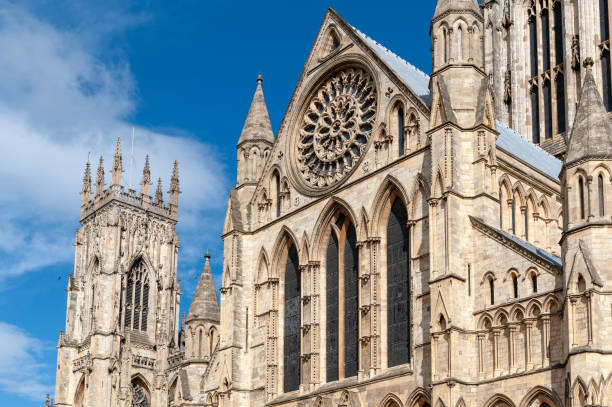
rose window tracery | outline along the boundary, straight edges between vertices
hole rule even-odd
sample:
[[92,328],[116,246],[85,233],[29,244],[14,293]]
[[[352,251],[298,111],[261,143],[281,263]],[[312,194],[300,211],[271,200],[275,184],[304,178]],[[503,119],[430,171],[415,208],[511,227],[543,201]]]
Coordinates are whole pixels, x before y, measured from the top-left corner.
[[371,136],[376,114],[376,89],[373,79],[365,70],[358,68],[347,68],[334,74],[323,83],[312,97],[301,120],[296,146],[296,165],[299,175],[309,188],[326,189],[335,185],[347,175],[358,163],[363,156]]

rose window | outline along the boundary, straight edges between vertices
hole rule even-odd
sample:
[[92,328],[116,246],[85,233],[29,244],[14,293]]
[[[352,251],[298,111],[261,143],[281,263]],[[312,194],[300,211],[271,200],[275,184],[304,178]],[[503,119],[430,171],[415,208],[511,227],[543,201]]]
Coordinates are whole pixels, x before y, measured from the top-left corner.
[[296,161],[299,174],[308,187],[320,189],[334,186],[355,168],[365,151],[374,125],[376,110],[376,92],[375,85],[370,75],[362,69],[348,68],[333,75],[324,82],[311,99],[301,121],[296,147]]

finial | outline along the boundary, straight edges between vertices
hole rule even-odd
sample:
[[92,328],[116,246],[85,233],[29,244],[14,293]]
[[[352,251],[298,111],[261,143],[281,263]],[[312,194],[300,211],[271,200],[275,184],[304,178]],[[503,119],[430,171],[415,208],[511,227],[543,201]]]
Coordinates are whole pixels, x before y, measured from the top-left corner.
[[178,211],[178,196],[181,192],[179,188],[179,178],[178,165],[178,161],[175,160],[174,163],[172,175],[171,179],[170,188],[168,192],[169,194],[169,206],[172,213],[176,215]]
[[586,57],[583,63],[583,66],[589,71],[591,71],[594,64],[594,62],[592,58],[591,57]]
[[261,84],[263,82],[263,78],[261,74],[259,74],[257,78],[258,85],[259,84]]
[[145,164],[145,165],[143,169],[143,174],[141,184],[140,182],[141,188],[141,194],[147,196],[149,195],[151,183],[151,179],[150,166],[149,155],[146,155]]
[[96,188],[96,195],[98,195],[102,193],[104,189],[105,183],[105,175],[103,165],[103,157],[101,154],[99,161],[99,166],[97,171]]
[[156,203],[159,205],[163,206],[163,196],[162,185],[161,176],[158,180],[157,188],[155,196],[156,198]]
[[121,175],[123,171],[122,166],[121,142],[120,137],[118,137],[117,140],[112,170],[112,185],[121,185]]
[[210,253],[207,251],[204,256],[206,260],[207,259],[210,259],[211,257]]

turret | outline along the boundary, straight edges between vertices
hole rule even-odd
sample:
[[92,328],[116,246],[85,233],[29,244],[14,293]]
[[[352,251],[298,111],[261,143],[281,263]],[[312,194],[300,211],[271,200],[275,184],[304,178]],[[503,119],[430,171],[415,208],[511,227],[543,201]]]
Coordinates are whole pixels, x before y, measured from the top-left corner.
[[205,262],[198,285],[195,292],[189,311],[184,321],[184,331],[186,335],[186,347],[185,354],[186,358],[199,359],[203,361],[208,362],[214,351],[218,340],[218,328],[220,321],[220,314],[219,305],[211,271],[210,262],[210,254],[206,253],[205,258]]
[[568,142],[567,152],[561,173],[564,224],[561,242],[563,261],[564,306],[565,336],[568,340],[565,348],[570,380],[592,373],[593,366],[597,365],[595,349],[601,354],[609,354],[612,350],[608,329],[611,323],[610,314],[612,298],[608,293],[612,291],[612,265],[608,248],[612,239],[612,190],[610,169],[612,165],[612,128],[592,71],[593,59],[587,58],[584,62],[585,72],[581,95],[573,127]]
[[274,141],[274,137],[266,105],[262,88],[262,78],[260,74],[257,79],[257,87],[239,140],[237,146],[237,186],[257,182],[261,176],[264,163],[267,158],[272,145]]

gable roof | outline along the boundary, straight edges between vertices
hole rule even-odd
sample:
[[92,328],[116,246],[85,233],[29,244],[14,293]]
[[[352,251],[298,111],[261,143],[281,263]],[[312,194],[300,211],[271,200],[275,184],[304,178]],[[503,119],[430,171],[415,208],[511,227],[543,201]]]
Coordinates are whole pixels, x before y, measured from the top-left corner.
[[393,70],[397,75],[401,79],[428,105],[430,101],[430,94],[429,85],[430,77],[426,74],[385,47],[353,26],[351,27],[371,49],[375,52],[377,56],[387,64],[389,68]]
[[530,260],[555,269],[562,269],[562,260],[558,257],[538,248],[530,243],[495,227],[486,224],[482,219],[471,216],[469,216],[472,225],[486,235],[487,235],[504,244],[520,254],[524,255],[527,253]]
[[497,147],[503,150],[537,169],[541,172],[558,181],[563,162],[523,137],[516,131],[508,127],[500,121],[496,121],[496,125],[499,136],[496,143]]

